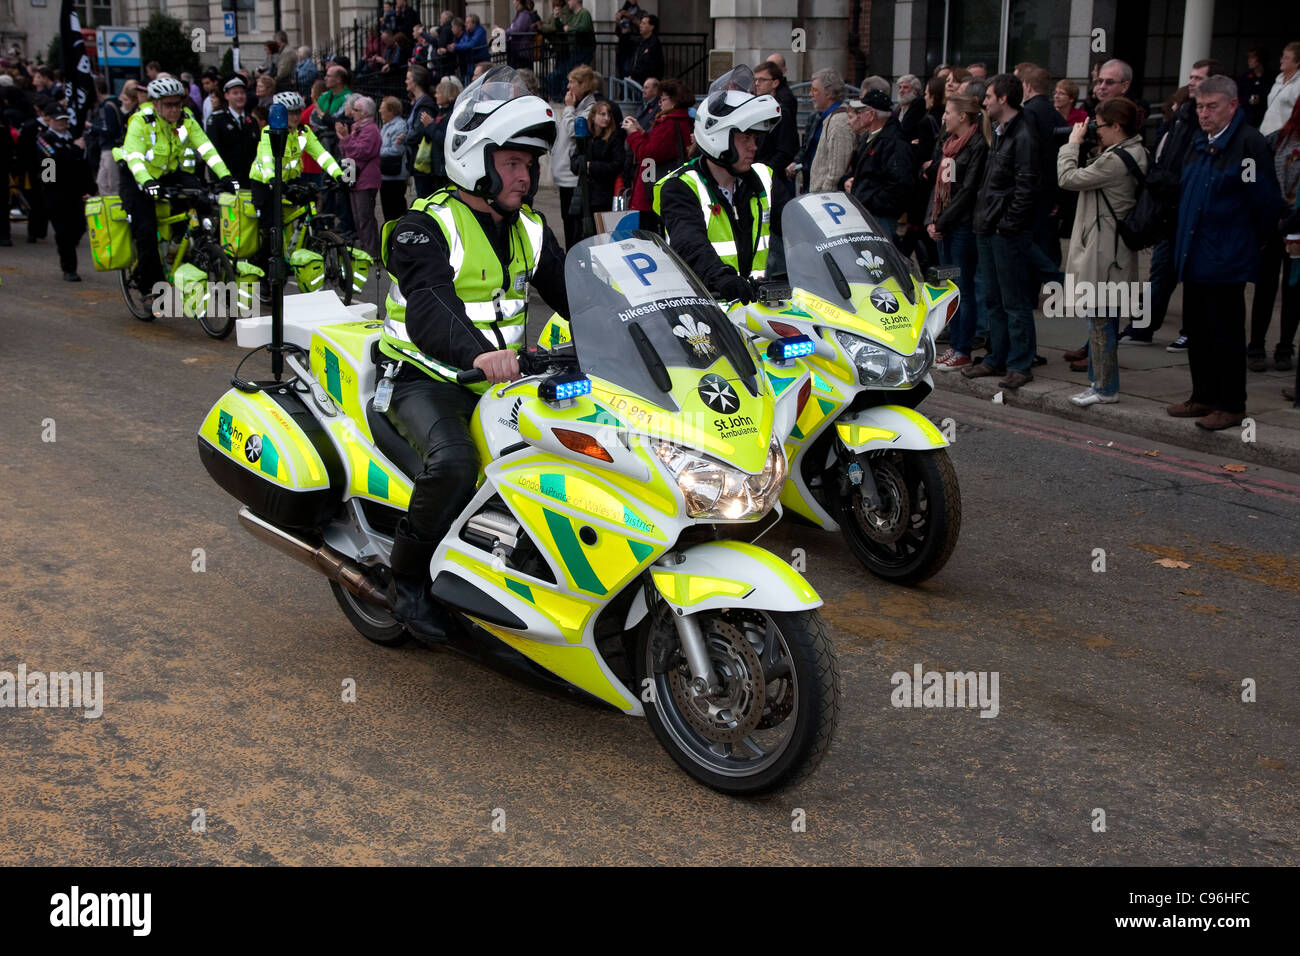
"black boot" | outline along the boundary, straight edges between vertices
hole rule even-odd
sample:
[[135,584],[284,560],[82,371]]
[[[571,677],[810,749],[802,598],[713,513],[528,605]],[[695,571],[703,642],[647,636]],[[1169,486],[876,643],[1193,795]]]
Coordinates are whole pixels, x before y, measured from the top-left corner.
[[394,583],[394,599],[393,614],[415,637],[429,643],[446,643],[449,621],[445,611],[435,604],[430,593],[428,567],[437,542],[428,542],[412,533],[408,519],[403,517],[396,528],[390,562]]

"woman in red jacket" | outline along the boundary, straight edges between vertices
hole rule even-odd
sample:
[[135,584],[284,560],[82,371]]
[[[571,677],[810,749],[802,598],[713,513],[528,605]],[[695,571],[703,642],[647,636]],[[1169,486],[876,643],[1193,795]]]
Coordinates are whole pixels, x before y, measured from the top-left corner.
[[633,154],[635,165],[630,207],[640,213],[640,228],[653,231],[658,229],[658,218],[652,211],[653,183],[678,167],[688,157],[692,127],[688,109],[694,102],[694,94],[680,79],[667,79],[660,84],[660,110],[648,132],[643,131],[631,115],[623,120],[623,128],[627,133],[627,147]]

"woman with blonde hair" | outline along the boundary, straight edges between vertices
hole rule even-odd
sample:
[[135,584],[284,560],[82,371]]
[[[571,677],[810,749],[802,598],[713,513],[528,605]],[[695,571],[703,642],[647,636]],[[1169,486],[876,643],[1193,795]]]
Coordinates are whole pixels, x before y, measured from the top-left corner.
[[[568,249],[580,238],[581,214],[574,215],[572,211],[578,180],[572,169],[576,120],[578,116],[586,116],[597,101],[606,99],[599,93],[599,77],[590,66],[583,64],[572,69],[568,74],[568,85],[556,139],[551,152],[551,164],[552,174],[560,193],[562,221],[564,225],[565,245]],[[615,113],[621,123],[621,113]]]

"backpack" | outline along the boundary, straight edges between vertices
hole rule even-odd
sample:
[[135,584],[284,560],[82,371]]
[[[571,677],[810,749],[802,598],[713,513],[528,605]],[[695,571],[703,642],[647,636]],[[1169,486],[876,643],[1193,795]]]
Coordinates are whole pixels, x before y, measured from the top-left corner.
[[1137,183],[1136,202],[1134,206],[1123,220],[1117,220],[1117,234],[1127,247],[1136,251],[1152,246],[1168,236],[1171,230],[1173,217],[1176,213],[1176,206],[1171,208],[1157,196],[1153,190],[1147,188],[1147,178],[1136,161],[1127,149],[1117,149],[1117,153]]

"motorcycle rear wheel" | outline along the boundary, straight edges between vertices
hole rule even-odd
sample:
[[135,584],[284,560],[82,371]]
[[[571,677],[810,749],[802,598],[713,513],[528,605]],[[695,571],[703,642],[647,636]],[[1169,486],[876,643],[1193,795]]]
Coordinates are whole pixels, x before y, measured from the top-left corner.
[[921,452],[915,451],[894,452],[858,457],[862,467],[872,467],[882,508],[872,513],[867,510],[857,487],[841,502],[840,529],[853,554],[870,573],[897,584],[914,585],[930,578],[945,566],[957,544],[961,523],[961,499],[956,473],[945,449]]
[[[678,765],[697,781],[726,794],[752,796],[788,787],[814,772],[829,747],[839,714],[840,680],[835,655],[817,611],[773,612],[733,609],[702,612],[697,616],[722,692],[707,699],[689,691],[689,673],[669,611],[663,607],[641,627],[636,646],[637,689],[653,688],[653,699],[644,706],[653,732]],[[759,673],[753,673],[752,663],[759,664]]]
[[330,585],[337,603],[354,628],[366,638],[376,644],[387,647],[396,647],[404,645],[410,640],[410,636],[403,626],[386,610],[362,600],[336,582],[331,581]]

